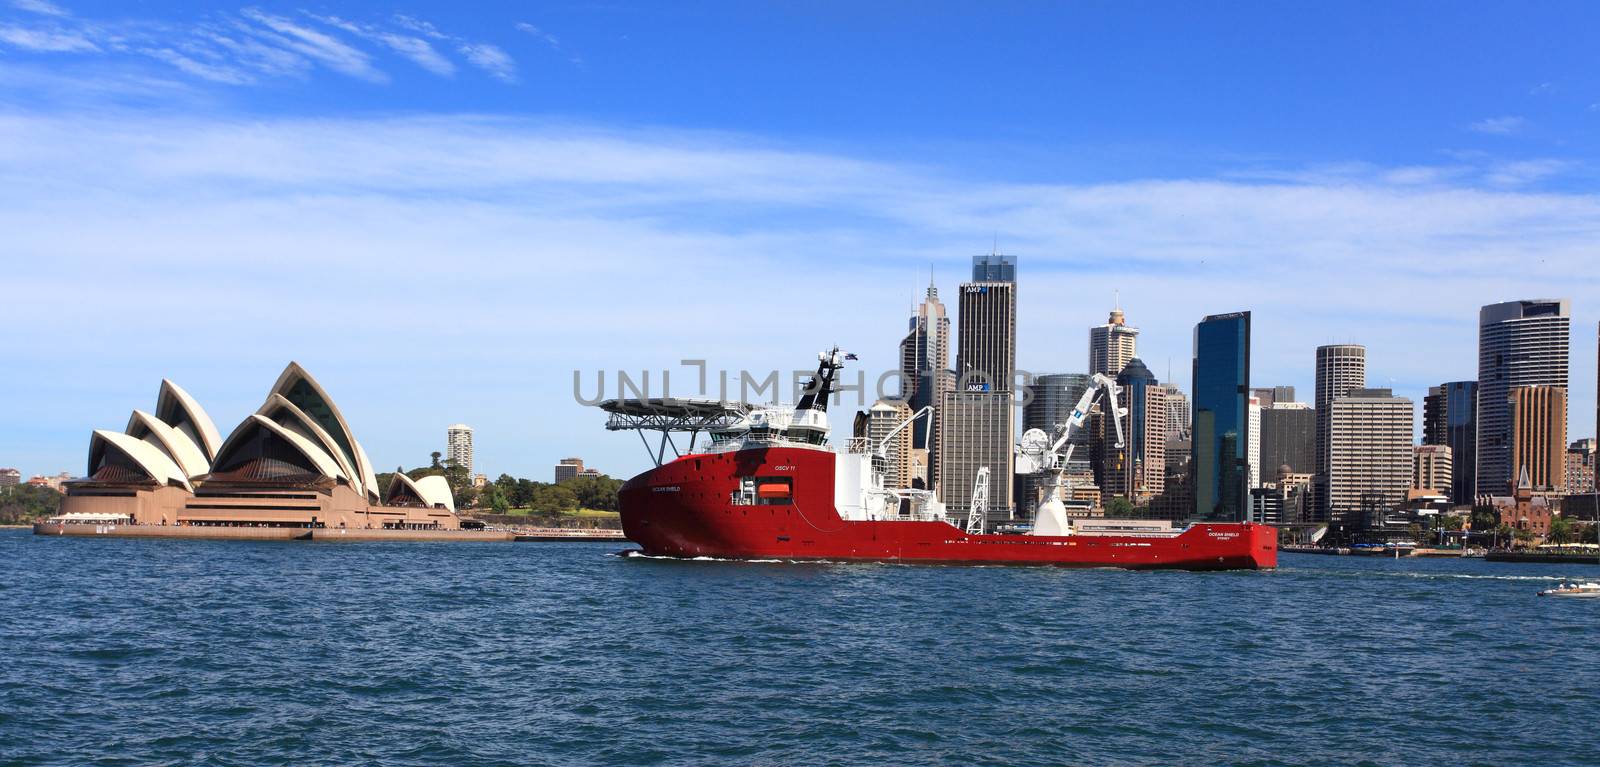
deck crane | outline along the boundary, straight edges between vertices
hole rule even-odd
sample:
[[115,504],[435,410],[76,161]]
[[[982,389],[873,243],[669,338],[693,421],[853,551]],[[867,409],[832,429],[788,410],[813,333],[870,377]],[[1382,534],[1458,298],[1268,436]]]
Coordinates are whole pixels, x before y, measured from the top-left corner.
[[1034,474],[1047,471],[1052,473],[1049,495],[1040,505],[1036,514],[1033,535],[1060,535],[1071,534],[1062,499],[1063,491],[1067,484],[1065,474],[1075,446],[1069,441],[1085,423],[1093,407],[1103,393],[1107,405],[1105,411],[1110,414],[1116,433],[1115,447],[1121,449],[1125,443],[1122,422],[1128,410],[1119,407],[1117,399],[1119,388],[1113,379],[1097,372],[1066,422],[1054,425],[1057,436],[1053,443],[1049,434],[1039,429],[1031,429],[1024,433],[1017,451],[1017,474]]
[[977,472],[965,531],[969,534],[976,535],[982,534],[987,514],[990,471],[990,466],[981,466]]

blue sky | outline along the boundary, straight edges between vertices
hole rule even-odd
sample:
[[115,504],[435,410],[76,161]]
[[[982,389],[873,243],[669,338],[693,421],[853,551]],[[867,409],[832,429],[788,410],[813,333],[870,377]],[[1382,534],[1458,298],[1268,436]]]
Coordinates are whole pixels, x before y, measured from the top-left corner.
[[841,342],[872,372],[889,366],[915,287],[933,274],[949,297],[972,255],[996,243],[1022,260],[1020,363],[1038,372],[1082,370],[1086,335],[1119,291],[1152,370],[1185,386],[1192,324],[1206,313],[1255,310],[1254,381],[1309,386],[1316,344],[1367,343],[1371,380],[1419,400],[1427,384],[1473,377],[1476,307],[1494,301],[1549,295],[1574,299],[1572,437],[1593,435],[1600,248],[1600,54],[1593,38],[1600,11],[1585,3],[1005,3],[999,4],[191,3],[0,0],[0,257],[7,293],[0,320],[14,340],[0,394],[0,464],[30,472],[79,471],[90,428],[119,428],[167,375],[193,391],[225,431],[254,409],[287,359],[300,359],[331,389],[379,466],[414,465],[441,446],[447,423],[476,426],[480,469],[545,479],[557,458],[578,454],[619,476],[643,468],[642,450],[571,399],[571,371],[662,369],[694,357],[726,370],[804,367],[819,347]]

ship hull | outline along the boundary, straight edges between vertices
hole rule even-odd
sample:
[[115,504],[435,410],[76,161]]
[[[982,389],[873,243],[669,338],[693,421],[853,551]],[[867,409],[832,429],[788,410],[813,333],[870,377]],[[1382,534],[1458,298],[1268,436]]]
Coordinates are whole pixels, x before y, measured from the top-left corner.
[[[619,492],[624,534],[650,556],[762,559],[1030,565],[1204,570],[1263,569],[1276,567],[1276,529],[1264,525],[1243,523],[1196,524],[1174,534],[1084,534],[1068,536],[971,535],[943,521],[841,519],[834,504],[834,462],[830,452],[781,446],[726,453],[686,456],[633,478]],[[791,478],[792,496],[782,502],[740,506],[732,501],[742,477]]]

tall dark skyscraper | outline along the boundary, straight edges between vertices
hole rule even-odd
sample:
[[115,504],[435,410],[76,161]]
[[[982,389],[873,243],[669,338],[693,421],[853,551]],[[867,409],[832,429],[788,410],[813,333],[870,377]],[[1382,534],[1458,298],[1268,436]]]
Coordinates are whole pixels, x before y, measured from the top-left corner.
[[[1481,494],[1504,494],[1511,491],[1519,468],[1512,465],[1512,390],[1520,387],[1547,386],[1568,389],[1571,302],[1566,299],[1534,299],[1486,305],[1480,311],[1479,364],[1477,403],[1477,460],[1476,493]],[[1456,466],[1462,465],[1461,458],[1454,458]]]
[[1217,521],[1239,521],[1245,518],[1248,504],[1249,450],[1248,442],[1251,315],[1248,311],[1206,317],[1195,329],[1193,372],[1193,442],[1191,468],[1194,478],[1194,518]]
[[941,495],[949,509],[965,510],[969,505],[977,472],[983,466],[990,467],[989,518],[1000,520],[1011,514],[1014,467],[1014,422],[1012,410],[1016,351],[1016,286],[1017,262],[1014,256],[991,255],[973,257],[972,281],[960,285],[955,391],[944,393],[939,409],[943,434],[939,447]]
[[1443,444],[1451,448],[1452,474],[1450,500],[1457,505],[1472,503],[1476,492],[1477,418],[1477,395],[1478,385],[1476,381],[1447,382],[1436,388],[1441,389],[1443,416],[1445,423],[1445,441],[1437,444]]
[[1428,393],[1424,398],[1423,434],[1422,445],[1448,445],[1447,394],[1442,386],[1429,387]]
[[1263,482],[1276,482],[1281,466],[1289,466],[1293,474],[1314,474],[1315,458],[1315,411],[1307,404],[1290,401],[1278,401],[1261,411],[1262,463],[1260,470]]

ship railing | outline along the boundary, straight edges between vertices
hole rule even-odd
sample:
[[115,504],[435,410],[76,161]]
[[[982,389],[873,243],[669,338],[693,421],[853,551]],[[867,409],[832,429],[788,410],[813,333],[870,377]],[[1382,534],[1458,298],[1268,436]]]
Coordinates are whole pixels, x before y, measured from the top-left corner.
[[865,437],[851,437],[845,443],[845,452],[853,454],[870,454],[872,451],[872,444],[869,438]]

